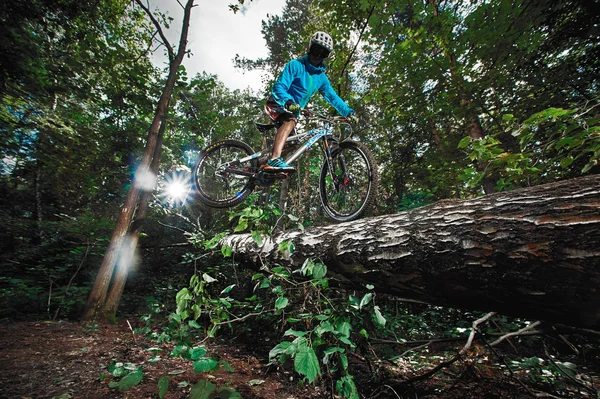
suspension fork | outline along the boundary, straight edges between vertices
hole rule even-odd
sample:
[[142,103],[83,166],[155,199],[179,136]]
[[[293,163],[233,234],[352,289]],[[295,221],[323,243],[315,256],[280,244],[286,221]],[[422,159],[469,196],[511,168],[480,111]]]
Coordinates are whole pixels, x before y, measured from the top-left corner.
[[[335,164],[333,158],[333,150],[331,145],[327,138],[328,137],[323,137],[323,143],[324,151],[328,166],[329,172],[335,183],[336,176],[335,172],[336,172]],[[346,169],[344,158],[342,154],[337,157],[340,163],[340,167],[343,173],[345,173]]]

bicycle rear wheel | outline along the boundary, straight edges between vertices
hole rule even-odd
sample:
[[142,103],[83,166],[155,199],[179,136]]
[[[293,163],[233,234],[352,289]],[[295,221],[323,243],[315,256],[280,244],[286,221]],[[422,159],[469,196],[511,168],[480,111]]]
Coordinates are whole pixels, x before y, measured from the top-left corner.
[[193,172],[194,180],[197,188],[200,201],[209,206],[217,208],[233,207],[246,199],[255,187],[255,180],[252,174],[258,169],[258,160],[254,159],[241,163],[239,160],[254,154],[253,149],[245,143],[237,140],[222,140],[211,145],[200,154],[200,158]]
[[350,141],[342,142],[333,152],[331,166],[326,159],[321,168],[319,191],[323,207],[328,216],[337,221],[341,222],[355,220],[366,212],[374,203],[378,185],[378,172],[375,158],[369,149],[362,143]]

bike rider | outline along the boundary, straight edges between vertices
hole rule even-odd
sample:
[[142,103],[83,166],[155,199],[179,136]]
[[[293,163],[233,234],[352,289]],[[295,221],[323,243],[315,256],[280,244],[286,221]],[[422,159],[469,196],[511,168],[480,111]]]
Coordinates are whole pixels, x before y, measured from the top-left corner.
[[332,87],[328,78],[325,73],[326,67],[323,61],[329,56],[333,49],[333,40],[329,34],[320,31],[311,36],[306,55],[298,59],[293,60],[287,63],[273,86],[271,95],[265,105],[265,110],[274,123],[278,130],[275,136],[271,158],[264,167],[267,171],[280,172],[292,172],[296,169],[284,162],[281,154],[287,138],[295,127],[300,110],[304,108],[312,96],[319,90],[327,101],[344,117],[351,117],[355,122],[354,110],[347,105],[337,94]]

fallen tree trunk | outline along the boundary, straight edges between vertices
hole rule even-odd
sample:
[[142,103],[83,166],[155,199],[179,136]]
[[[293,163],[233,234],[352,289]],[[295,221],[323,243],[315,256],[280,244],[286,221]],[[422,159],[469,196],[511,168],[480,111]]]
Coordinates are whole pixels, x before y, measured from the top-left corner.
[[[365,284],[372,284],[378,292],[445,306],[500,312],[504,314],[600,329],[600,174],[560,182],[507,192],[493,194],[470,200],[446,200],[414,210],[323,227],[310,228],[305,231],[288,231],[267,239],[259,249],[250,234],[232,235],[225,237],[222,242],[232,247],[237,259],[259,263],[259,255],[263,262],[301,265],[306,258],[319,258],[328,266],[328,275],[364,289]],[[290,258],[278,250],[279,242],[293,242],[295,249]]]

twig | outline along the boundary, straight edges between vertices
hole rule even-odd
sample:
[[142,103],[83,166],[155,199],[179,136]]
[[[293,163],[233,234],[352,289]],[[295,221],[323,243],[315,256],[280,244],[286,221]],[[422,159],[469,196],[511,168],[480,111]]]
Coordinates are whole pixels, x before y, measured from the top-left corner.
[[582,334],[596,337],[596,338],[600,337],[600,331],[584,328],[580,328],[559,324],[555,324],[554,326],[557,330],[577,334]]
[[[343,78],[343,76],[350,62],[356,51],[369,22],[369,20],[373,14],[374,10],[375,10],[375,6],[373,6],[370,11],[369,15],[368,15],[364,25],[362,28],[358,38],[354,47],[346,60],[345,64],[344,65],[340,74]],[[340,85],[338,85],[338,94],[340,91]]]
[[173,47],[170,44],[164,33],[160,24],[156,19],[148,7],[142,4],[141,0],[135,0],[139,7],[143,9],[146,14],[154,25],[166,48],[169,56],[169,60],[172,62],[175,58]]
[[379,396],[383,394],[383,388],[387,388],[387,389],[391,390],[398,399],[402,399],[402,397],[389,385],[383,385],[373,392],[380,391],[368,399],[375,399],[379,397]]
[[426,347],[430,345],[434,341],[430,341],[426,343],[409,349],[403,352],[403,353],[396,357],[394,358],[399,358],[403,357],[410,352]]
[[497,345],[506,339],[515,336],[520,335],[520,334],[540,325],[542,321],[537,321],[517,331],[506,334],[499,338],[495,341],[490,344],[492,347]]
[[406,341],[402,342],[402,341],[387,340],[374,338],[369,339],[373,342],[383,344],[406,345],[419,344],[428,343],[451,342],[456,341],[460,341],[464,340],[464,336],[460,337],[442,338],[434,338],[422,340]]
[[[506,334],[495,320],[492,320],[492,322],[496,328],[500,331],[501,335],[502,336]],[[519,353],[517,349],[510,339],[507,338],[507,342],[508,342],[515,352],[515,354],[517,354]]]
[[595,107],[600,106],[600,103],[591,107],[579,114],[574,116],[574,118],[579,118],[591,111],[595,108]]
[[133,338],[134,343],[137,344],[135,333],[129,321],[130,320],[126,320],[129,328],[131,331]]
[[267,310],[269,311],[265,311],[254,313],[250,313],[245,315],[245,316],[233,319],[220,322],[213,323],[212,322],[213,326],[217,326],[221,325],[230,324],[235,322],[239,322],[251,317],[255,316],[259,316],[265,313],[269,313],[274,311],[272,310]]
[[484,316],[479,319],[478,319],[473,322],[471,332],[467,341],[467,342],[463,348],[459,353],[461,355],[467,352],[470,348],[472,344],[476,332],[479,325],[480,324],[486,321],[492,317],[496,315],[496,312],[489,312]]
[[421,375],[413,377],[405,381],[402,381],[402,384],[408,384],[426,379],[438,372],[440,370],[451,365],[463,357],[460,353],[454,357],[450,359],[439,364],[427,372]]

